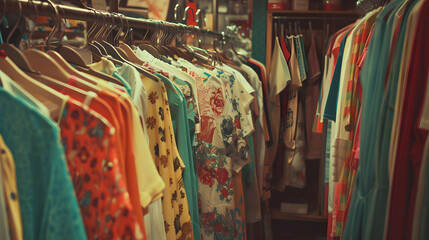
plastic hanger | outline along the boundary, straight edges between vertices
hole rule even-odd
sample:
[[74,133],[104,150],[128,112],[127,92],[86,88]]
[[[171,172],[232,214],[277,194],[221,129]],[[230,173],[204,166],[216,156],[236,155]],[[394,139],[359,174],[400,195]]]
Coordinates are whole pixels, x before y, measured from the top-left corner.
[[[148,44],[143,43],[138,46],[141,50],[146,50],[148,52],[153,56],[158,59],[160,59],[160,55],[156,48]],[[149,30],[147,30],[144,37],[143,36],[143,41],[144,41],[147,35]],[[157,34],[154,32],[151,39]]]
[[[60,81],[57,80],[49,77],[48,76],[40,75],[33,73],[29,73],[28,75],[36,80],[41,83],[59,92],[63,89],[67,89],[77,95],[79,95],[79,97],[84,99],[88,96],[88,92],[86,92],[91,90],[83,88],[81,89]],[[101,91],[101,89],[100,88],[97,92]],[[85,89],[85,91],[83,90],[82,89]]]
[[[86,67],[86,63],[85,62],[82,58],[77,51],[70,47],[65,45],[60,44],[55,50],[57,52],[69,63],[71,63],[78,66],[85,67]],[[95,23],[88,31],[87,36],[90,36],[94,30],[95,28]]]
[[[78,53],[74,49],[67,46],[60,45],[55,51],[59,53],[64,60],[75,65],[77,70],[78,70],[79,75],[73,74],[74,75],[81,77],[81,79],[88,80],[92,83],[98,84],[94,80],[90,79],[84,75],[79,73],[79,72],[83,72],[87,74],[91,75],[97,78],[102,79],[106,81],[112,82],[119,85],[124,86],[122,82],[115,78],[106,74],[96,71],[88,67]],[[92,88],[88,86],[84,89],[97,92],[101,90],[98,87],[94,89],[97,86],[92,86]],[[91,34],[95,28],[95,25],[93,25],[88,32],[87,37]],[[50,53],[50,55],[57,59],[60,57],[54,54],[54,53]],[[61,64],[61,59],[58,60]],[[72,68],[68,70],[73,71]],[[101,60],[101,57],[98,58]],[[97,55],[93,55],[93,57]]]
[[115,46],[115,48],[122,57],[123,58],[128,61],[130,61],[130,60],[127,54],[122,48]]
[[[134,62],[135,64],[142,65],[144,64],[144,61],[139,58],[134,52],[129,45],[125,44],[126,43],[121,43],[119,46],[119,48],[123,50],[127,55],[129,58],[130,62]],[[124,36],[124,38],[125,40],[129,32],[129,24],[127,19],[125,18],[127,21],[127,30]]]
[[[52,118],[56,118],[60,116],[62,103],[66,101],[67,97],[40,83],[35,80],[27,75],[12,62],[9,57],[3,56],[5,57],[0,57],[0,69],[11,78],[46,106],[47,106],[50,111],[50,115]],[[49,102],[49,106],[45,105]]]

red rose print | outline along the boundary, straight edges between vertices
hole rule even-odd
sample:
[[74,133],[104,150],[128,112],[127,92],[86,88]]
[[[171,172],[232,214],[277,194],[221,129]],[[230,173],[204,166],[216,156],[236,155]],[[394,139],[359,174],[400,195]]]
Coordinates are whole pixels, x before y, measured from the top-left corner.
[[198,176],[200,181],[205,185],[207,185],[211,187],[214,185],[214,178],[213,180],[212,176],[208,170],[209,169],[203,168],[199,168],[199,171]]
[[221,193],[224,198],[227,198],[229,195],[229,193],[227,189],[226,188],[222,188]]
[[221,185],[226,183],[228,179],[228,174],[227,170],[223,168],[219,168],[216,173],[216,180],[217,180],[220,185],[221,183]]
[[210,90],[210,105],[216,117],[220,116],[223,112],[224,107],[225,103],[224,96],[223,98],[223,93],[221,88],[217,88],[213,87]]
[[215,214],[216,213],[212,212],[208,214],[207,217],[208,220],[213,221],[215,218]]

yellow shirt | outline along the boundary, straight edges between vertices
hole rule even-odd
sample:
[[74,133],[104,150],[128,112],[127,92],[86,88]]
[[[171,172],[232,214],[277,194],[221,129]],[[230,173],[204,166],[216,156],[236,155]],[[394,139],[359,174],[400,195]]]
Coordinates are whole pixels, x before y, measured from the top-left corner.
[[149,137],[149,143],[153,158],[160,174],[166,186],[163,192],[162,205],[164,218],[164,222],[167,239],[193,239],[193,231],[185,189],[182,174],[185,166],[180,157],[176,146],[166,90],[166,86],[161,82],[157,82],[148,78],[141,78],[148,94],[148,116],[146,120],[146,124]]
[[20,208],[18,198],[18,194],[16,177],[15,168],[15,163],[12,155],[10,151],[6,145],[1,135],[0,136],[0,154],[1,174],[2,178],[0,180],[3,184],[5,197],[6,202],[10,234],[11,234],[11,239],[16,239],[18,240],[23,239],[23,233],[21,217]]

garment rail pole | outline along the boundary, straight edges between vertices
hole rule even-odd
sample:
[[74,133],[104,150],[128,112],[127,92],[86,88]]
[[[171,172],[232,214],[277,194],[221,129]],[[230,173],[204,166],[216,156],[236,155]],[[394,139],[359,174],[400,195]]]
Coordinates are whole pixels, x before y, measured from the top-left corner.
[[[20,2],[23,14],[31,15],[35,13],[35,5],[37,8],[39,16],[55,17],[55,13],[51,6],[47,2],[16,0],[0,0],[0,9],[4,9],[6,1],[6,13],[15,13],[19,12],[19,6],[18,1]],[[94,10],[80,8],[64,5],[57,5],[61,7],[59,13],[60,17],[62,18],[86,21],[91,22],[102,22],[104,18],[96,17],[96,14],[100,14],[100,11],[95,12]],[[121,21],[121,16],[118,14],[112,14],[106,11],[101,11],[104,14],[108,15],[115,19],[115,24],[119,26],[123,24],[126,27],[143,30],[159,30],[158,26],[160,21],[151,20],[128,17],[122,17],[126,21]],[[210,36],[227,40],[234,39],[233,37],[205,29],[198,28],[198,27],[182,25],[162,21],[161,30],[170,31],[180,33],[193,33]]]
[[272,16],[273,20],[295,20],[293,21],[300,20],[323,20],[348,21],[353,21],[357,19],[357,17],[356,16],[346,17],[319,17],[321,16],[313,17],[308,16],[302,17],[296,16]]

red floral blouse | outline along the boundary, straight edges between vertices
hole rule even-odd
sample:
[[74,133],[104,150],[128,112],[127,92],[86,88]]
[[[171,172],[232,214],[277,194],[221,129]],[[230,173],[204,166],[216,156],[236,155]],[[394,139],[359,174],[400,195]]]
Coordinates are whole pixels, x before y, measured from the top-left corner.
[[63,110],[59,124],[61,131],[61,138],[64,148],[68,165],[84,223],[88,239],[145,239],[138,223],[131,204],[125,182],[120,170],[115,143],[115,129],[101,116],[91,110],[87,111],[74,100],[68,100]]

